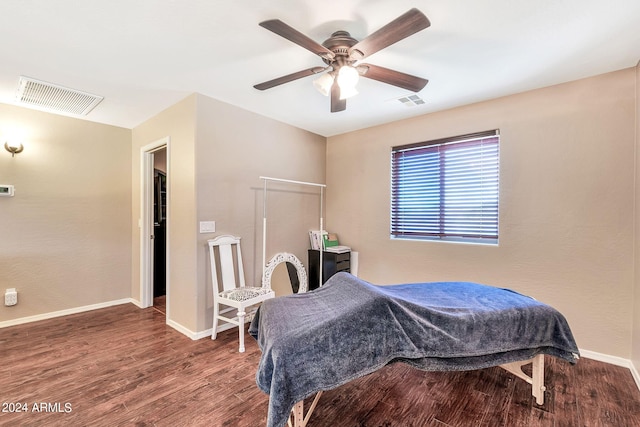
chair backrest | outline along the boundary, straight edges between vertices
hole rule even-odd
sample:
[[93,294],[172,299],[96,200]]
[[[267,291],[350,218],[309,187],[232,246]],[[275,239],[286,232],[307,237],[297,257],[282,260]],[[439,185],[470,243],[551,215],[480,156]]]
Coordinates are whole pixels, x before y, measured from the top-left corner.
[[[210,258],[212,278],[214,289],[218,289],[218,292],[230,290],[240,286],[245,287],[245,280],[240,245],[240,237],[228,235],[222,235],[208,241],[210,252]],[[223,289],[219,291],[218,282],[218,263],[215,258],[219,259],[220,273]],[[235,257],[234,254],[234,247],[235,249]]]

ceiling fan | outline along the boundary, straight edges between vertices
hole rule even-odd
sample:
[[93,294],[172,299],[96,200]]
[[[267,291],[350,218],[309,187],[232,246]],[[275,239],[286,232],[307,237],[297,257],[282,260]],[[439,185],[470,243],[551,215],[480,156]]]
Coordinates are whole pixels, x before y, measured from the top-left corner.
[[264,90],[311,75],[322,74],[314,82],[314,86],[325,96],[331,95],[331,113],[346,110],[346,99],[358,93],[355,86],[360,76],[403,88],[415,92],[422,90],[429,80],[371,64],[360,64],[359,61],[405,38],[430,26],[430,21],[419,9],[413,8],[362,40],[358,41],[346,31],[336,31],[321,45],[278,19],[268,20],[258,24],[321,57],[327,66],[314,67],[254,85],[257,90]]

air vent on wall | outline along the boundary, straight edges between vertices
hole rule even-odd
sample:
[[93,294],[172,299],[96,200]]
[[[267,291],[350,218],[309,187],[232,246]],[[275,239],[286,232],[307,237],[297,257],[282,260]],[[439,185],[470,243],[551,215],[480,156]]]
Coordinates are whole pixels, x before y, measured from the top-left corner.
[[16,102],[21,105],[51,110],[51,111],[79,115],[86,115],[97,105],[103,100],[103,97],[45,82],[22,76],[19,81],[19,86],[16,98]]

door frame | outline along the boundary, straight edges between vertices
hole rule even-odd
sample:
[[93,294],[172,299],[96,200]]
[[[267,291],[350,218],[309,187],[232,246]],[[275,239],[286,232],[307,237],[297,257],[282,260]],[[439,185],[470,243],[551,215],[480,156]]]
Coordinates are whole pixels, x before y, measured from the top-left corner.
[[152,307],[153,303],[153,252],[154,248],[153,241],[153,229],[154,167],[154,153],[166,148],[167,184],[166,240],[165,250],[166,254],[166,317],[169,318],[170,279],[169,275],[170,211],[170,172],[170,158],[169,151],[171,138],[167,136],[144,146],[140,150],[140,216],[139,220],[140,234],[140,303],[142,308]]

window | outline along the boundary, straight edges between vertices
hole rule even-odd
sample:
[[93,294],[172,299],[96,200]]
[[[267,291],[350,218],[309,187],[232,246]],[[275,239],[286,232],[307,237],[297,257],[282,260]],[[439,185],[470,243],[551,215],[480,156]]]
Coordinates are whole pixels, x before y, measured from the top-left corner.
[[499,168],[499,132],[495,130],[480,133],[402,146],[392,147],[391,206],[391,237],[405,238],[494,243],[498,242]]

